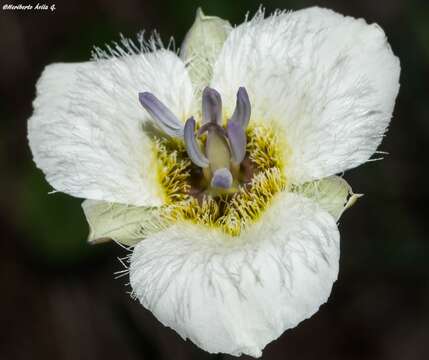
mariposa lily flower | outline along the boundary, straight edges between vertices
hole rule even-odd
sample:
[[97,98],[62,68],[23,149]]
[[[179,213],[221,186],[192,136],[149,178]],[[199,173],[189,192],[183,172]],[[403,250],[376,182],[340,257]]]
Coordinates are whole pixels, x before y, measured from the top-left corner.
[[147,43],[141,35],[136,42],[124,39],[105,50],[95,49],[93,61],[75,64],[55,64],[47,66],[38,82],[33,114],[29,121],[28,135],[35,162],[56,190],[84,199],[83,208],[91,228],[89,241],[96,243],[111,239],[131,246],[129,273],[133,295],[162,322],[206,351],[258,357],[267,344],[312,315],[327,301],[338,272],[340,249],[337,222],[342,212],[358,198],[338,174],[368,161],[379,145],[390,121],[399,87],[400,66],[379,26],[319,8],[311,8],[294,12],[277,12],[265,19],[263,11],[235,28],[222,19],[204,16],[200,10],[179,54],[164,47],[155,36]]

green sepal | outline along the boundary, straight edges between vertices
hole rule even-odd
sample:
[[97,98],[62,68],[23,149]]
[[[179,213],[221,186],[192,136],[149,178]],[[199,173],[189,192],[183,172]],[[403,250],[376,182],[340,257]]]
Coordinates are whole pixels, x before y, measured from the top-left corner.
[[180,55],[186,64],[189,74],[197,94],[200,97],[203,88],[209,84],[213,74],[213,67],[227,37],[232,29],[231,24],[227,21],[215,16],[205,16],[201,8],[197,8],[195,20],[192,26],[186,35],[181,47]]
[[354,205],[358,198],[364,195],[362,194],[355,194],[352,190],[351,186],[342,178],[338,176],[332,176],[323,179],[311,182],[305,183],[301,185],[293,187],[292,191],[300,194],[316,202],[324,209],[328,212],[338,221],[345,210]]
[[162,228],[162,222],[158,214],[157,208],[149,207],[140,207],[101,201],[85,200],[82,205],[90,230],[88,238],[88,242],[92,244],[96,244],[114,240],[124,245],[131,246],[136,244],[152,233],[157,231]]

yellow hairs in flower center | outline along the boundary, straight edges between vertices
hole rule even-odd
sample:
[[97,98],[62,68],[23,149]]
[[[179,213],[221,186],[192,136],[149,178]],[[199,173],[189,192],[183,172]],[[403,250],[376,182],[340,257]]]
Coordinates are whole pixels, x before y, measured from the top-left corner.
[[185,148],[180,142],[173,140],[158,139],[153,142],[158,161],[158,177],[164,190],[166,201],[161,213],[165,220],[173,222],[179,220],[191,222],[221,229],[225,233],[236,237],[250,224],[256,221],[269,205],[275,194],[285,189],[287,183],[283,173],[285,164],[284,153],[287,144],[281,144],[274,130],[269,125],[257,125],[248,127],[247,132],[248,143],[246,148],[248,160],[252,168],[251,179],[240,185],[235,193],[213,197],[201,195],[195,196],[196,192],[191,183],[195,170],[187,157]]

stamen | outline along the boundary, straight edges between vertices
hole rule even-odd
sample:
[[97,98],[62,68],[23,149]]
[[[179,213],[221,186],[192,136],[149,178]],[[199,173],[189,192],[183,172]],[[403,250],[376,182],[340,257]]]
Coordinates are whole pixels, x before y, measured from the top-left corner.
[[143,92],[139,94],[139,100],[141,104],[145,109],[152,117],[156,125],[168,135],[174,137],[183,137],[183,132],[184,130],[183,125],[171,111],[158,99],[150,92]]
[[238,122],[234,121],[230,119],[227,124],[227,128],[226,130],[229,141],[232,159],[236,164],[240,164],[244,159],[246,152],[246,148],[247,140],[245,130],[242,125]]
[[222,121],[222,102],[220,94],[214,89],[209,87],[206,87],[203,92],[202,101],[202,123],[204,124],[212,122],[216,124],[221,125]]
[[223,189],[220,192],[216,190],[215,194],[233,193],[235,190],[230,188],[243,180],[241,165],[246,156],[247,139],[246,128],[250,120],[251,108],[249,97],[245,88],[241,86],[237,93],[236,106],[233,114],[226,124],[226,130],[223,125],[222,108],[222,100],[219,92],[212,88],[206,87],[203,92],[202,101],[202,123],[197,133],[198,138],[207,133],[203,151],[196,137],[196,120],[191,116],[183,126],[174,114],[160,101],[151,93],[147,92],[139,93],[140,102],[153,118],[156,124],[166,133],[171,136],[183,138],[187,154],[192,163],[201,168],[202,172],[195,172],[203,175],[199,184],[201,191],[205,191],[208,184],[213,188]]
[[248,94],[244,87],[240,87],[237,93],[236,106],[233,114],[230,120],[231,121],[238,123],[242,126],[243,129],[246,129],[248,124],[250,120],[251,110],[251,106]]
[[209,166],[209,161],[206,156],[202,153],[200,148],[196,141],[195,134],[195,119],[192,117],[186,121],[184,129],[184,140],[187,152],[189,157],[194,164],[200,167],[205,168]]
[[213,188],[217,188],[228,189],[232,186],[233,180],[233,178],[231,172],[226,168],[220,168],[222,169],[217,169],[214,173],[211,181],[211,185]]

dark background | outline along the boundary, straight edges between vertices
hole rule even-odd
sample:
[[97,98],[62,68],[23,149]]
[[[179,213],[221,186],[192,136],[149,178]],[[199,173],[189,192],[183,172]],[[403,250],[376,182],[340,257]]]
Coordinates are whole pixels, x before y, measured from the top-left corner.
[[[169,0],[117,1],[56,1],[56,12],[0,11],[0,274],[0,359],[233,359],[225,355],[211,355],[180,339],[176,333],[164,327],[147,311],[128,296],[127,278],[114,280],[114,272],[122,269],[117,257],[125,257],[126,251],[113,244],[90,246],[86,243],[87,227],[78,199],[61,194],[47,195],[51,189],[33,163],[26,137],[26,122],[31,113],[36,81],[45,65],[54,62],[87,61],[92,46],[116,40],[120,32],[130,37],[142,29],[158,29],[166,40],[174,34],[178,46],[193,20],[196,7],[201,4],[205,12],[227,18],[234,24],[240,23],[247,11],[255,12],[260,1],[248,0],[218,0],[207,2]],[[266,347],[263,359],[334,359],[402,360],[429,359],[429,247],[427,226],[428,218],[428,166],[426,145],[429,127],[429,2],[405,0],[309,1],[264,1],[268,12],[276,8],[297,9],[316,4],[332,8],[338,12],[380,23],[402,65],[401,88],[390,130],[380,149],[391,153],[384,161],[370,163],[344,174],[355,190],[367,195],[341,219],[342,250],[340,275],[329,301],[317,314]],[[11,4],[21,1],[6,1]]]

